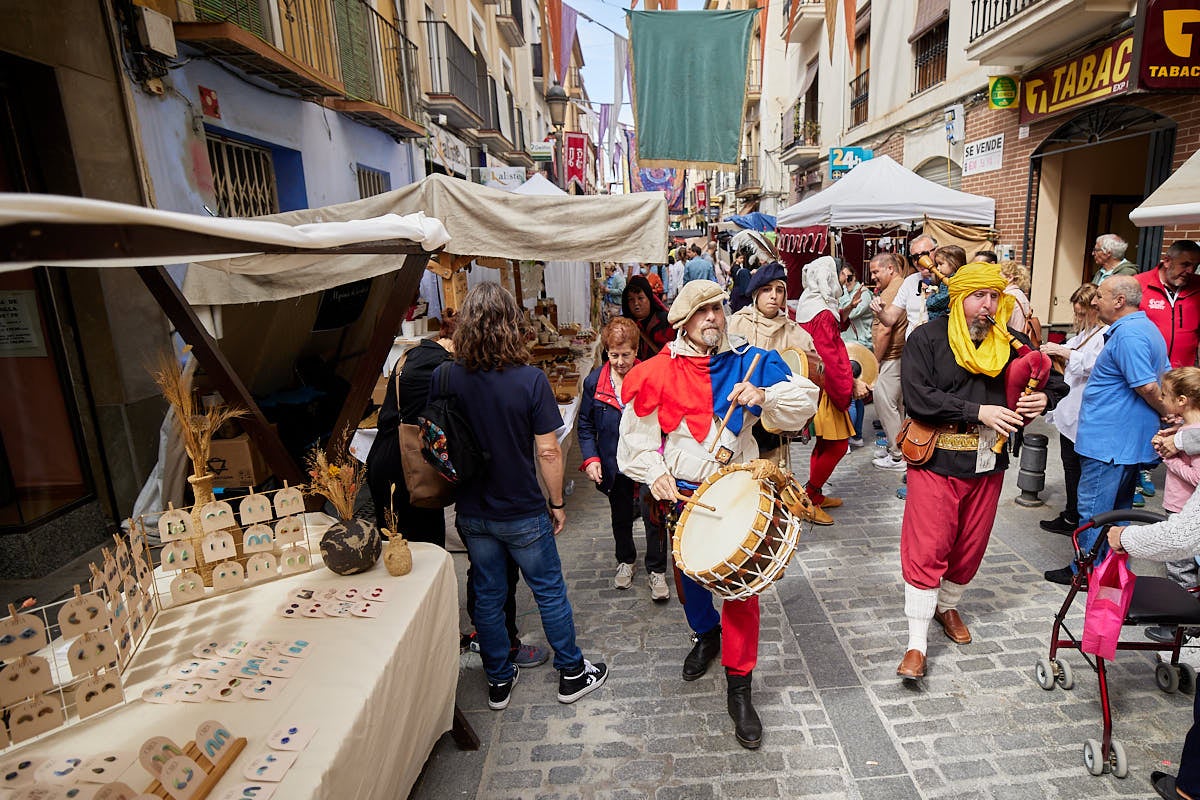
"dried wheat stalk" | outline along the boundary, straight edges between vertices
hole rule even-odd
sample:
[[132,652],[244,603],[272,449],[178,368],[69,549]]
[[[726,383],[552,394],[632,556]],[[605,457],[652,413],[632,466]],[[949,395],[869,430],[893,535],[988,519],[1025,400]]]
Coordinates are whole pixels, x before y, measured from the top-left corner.
[[[160,352],[151,374],[160,391],[175,412],[175,423],[187,453],[192,462],[194,476],[206,475],[213,435],[227,422],[245,416],[245,410],[217,404],[202,411],[198,409],[190,379],[185,378],[180,361],[172,353]],[[183,349],[185,354],[191,350],[189,345]]]

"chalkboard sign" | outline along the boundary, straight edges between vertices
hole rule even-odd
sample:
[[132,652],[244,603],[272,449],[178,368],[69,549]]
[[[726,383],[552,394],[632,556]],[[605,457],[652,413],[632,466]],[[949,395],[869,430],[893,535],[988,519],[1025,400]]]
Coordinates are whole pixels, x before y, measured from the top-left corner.
[[339,329],[353,323],[361,316],[371,289],[372,279],[366,279],[325,290],[322,296],[312,331],[323,331]]

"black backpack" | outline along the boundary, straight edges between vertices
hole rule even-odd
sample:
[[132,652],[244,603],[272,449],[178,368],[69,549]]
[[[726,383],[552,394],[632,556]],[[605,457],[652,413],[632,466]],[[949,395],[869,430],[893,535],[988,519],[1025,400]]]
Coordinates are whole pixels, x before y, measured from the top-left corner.
[[418,416],[422,454],[428,462],[444,476],[448,482],[457,487],[478,477],[486,471],[491,459],[490,453],[483,449],[459,403],[457,395],[449,392],[449,370],[454,364],[444,363],[436,368],[431,381],[436,390],[430,394],[435,395]]

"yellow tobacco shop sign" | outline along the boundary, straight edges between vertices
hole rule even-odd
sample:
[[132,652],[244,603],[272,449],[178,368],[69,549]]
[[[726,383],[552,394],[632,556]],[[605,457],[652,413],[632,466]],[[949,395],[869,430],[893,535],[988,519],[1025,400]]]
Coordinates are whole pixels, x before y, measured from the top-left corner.
[[1131,72],[1134,41],[1133,32],[1117,39],[1111,40],[1067,61],[1038,71],[1023,77],[1021,88],[1020,122],[1026,124],[1126,92],[1131,88]]

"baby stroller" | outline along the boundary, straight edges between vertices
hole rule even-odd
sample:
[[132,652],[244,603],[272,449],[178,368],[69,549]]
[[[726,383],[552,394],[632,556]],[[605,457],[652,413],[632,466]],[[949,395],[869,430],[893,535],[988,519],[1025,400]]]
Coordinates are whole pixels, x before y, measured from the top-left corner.
[[[1104,658],[1083,653],[1080,640],[1066,626],[1065,617],[1081,590],[1085,591],[1098,554],[1108,539],[1103,531],[1089,552],[1083,553],[1079,547],[1079,534],[1091,527],[1105,529],[1112,525],[1127,522],[1155,523],[1166,519],[1162,514],[1137,510],[1117,510],[1099,514],[1081,525],[1073,534],[1078,568],[1052,627],[1048,658],[1039,659],[1035,668],[1036,680],[1043,689],[1052,690],[1056,685],[1068,690],[1075,686],[1069,663],[1057,658],[1059,648],[1077,649],[1098,675],[1103,719],[1102,740],[1089,739],[1083,747],[1083,761],[1090,774],[1097,777],[1109,771],[1118,778],[1126,778],[1128,766],[1124,749],[1120,742],[1112,738],[1112,722]],[[1197,672],[1189,665],[1178,662],[1185,626],[1200,625],[1200,599],[1167,578],[1137,575],[1132,599],[1123,623],[1127,626],[1163,625],[1176,627],[1174,642],[1120,641],[1116,649],[1170,652],[1169,662],[1160,657],[1155,670],[1156,684],[1165,692],[1194,694],[1197,686]]]

